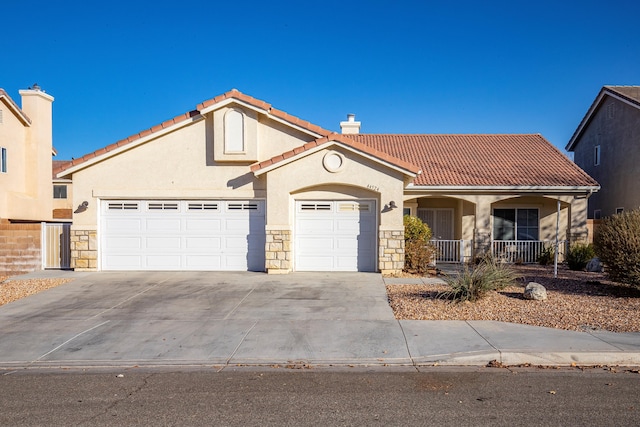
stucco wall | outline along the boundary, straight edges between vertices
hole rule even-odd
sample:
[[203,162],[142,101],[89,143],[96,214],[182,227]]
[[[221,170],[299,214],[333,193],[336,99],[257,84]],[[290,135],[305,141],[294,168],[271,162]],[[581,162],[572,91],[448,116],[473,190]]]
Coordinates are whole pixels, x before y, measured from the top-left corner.
[[[335,146],[314,153],[269,172],[267,176],[267,185],[269,196],[269,202],[267,208],[267,224],[271,226],[291,226],[293,222],[293,204],[295,199],[340,198],[360,197],[378,200],[378,209],[382,210],[392,199],[400,207],[403,191],[403,177],[401,173],[384,167],[378,163],[362,157],[347,150]],[[343,169],[335,173],[330,172],[323,167],[323,157],[332,150],[343,155],[345,160]],[[402,208],[397,208],[381,214],[379,226],[384,227],[402,227]],[[353,189],[345,190],[346,186]]]
[[[133,142],[130,149],[73,174],[73,206],[76,207],[84,201],[90,202],[87,211],[74,215],[74,229],[96,229],[98,199],[117,198],[197,199],[202,198],[232,198],[241,199],[264,198],[266,194],[266,179],[256,178],[250,170],[250,165],[254,161],[244,160],[232,161],[228,160],[218,161],[214,160],[215,145],[224,143],[213,138],[215,131],[221,124],[213,119],[214,113],[209,113],[207,117],[136,146]],[[304,144],[306,140],[300,141],[297,131],[282,132],[280,125],[273,121],[266,119],[254,123],[257,127],[256,131],[247,132],[247,137],[258,139],[247,143],[257,144],[260,160]],[[256,119],[249,115],[245,118],[247,123]]]
[[0,173],[0,218],[41,221],[52,219],[51,173],[52,169],[52,97],[42,92],[31,90],[19,91],[22,96],[22,109],[32,122],[28,126],[17,118],[4,102],[0,103],[3,113],[3,122],[0,126],[0,147],[7,148],[7,173]]

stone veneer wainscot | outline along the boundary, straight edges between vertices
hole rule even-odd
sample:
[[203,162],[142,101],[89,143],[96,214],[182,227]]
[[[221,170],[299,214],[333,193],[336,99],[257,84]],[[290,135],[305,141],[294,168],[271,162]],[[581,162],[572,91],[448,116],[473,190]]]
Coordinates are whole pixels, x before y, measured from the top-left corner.
[[97,270],[97,232],[94,230],[72,230],[70,238],[71,240],[71,267],[78,271],[93,271]]
[[292,254],[291,247],[291,230],[266,230],[266,240],[265,255],[266,269],[269,274],[285,274],[291,272],[291,258]]
[[404,250],[405,246],[404,237],[404,229],[399,230],[384,230],[380,231],[379,248],[379,269],[384,274],[393,274],[400,273],[404,267]]

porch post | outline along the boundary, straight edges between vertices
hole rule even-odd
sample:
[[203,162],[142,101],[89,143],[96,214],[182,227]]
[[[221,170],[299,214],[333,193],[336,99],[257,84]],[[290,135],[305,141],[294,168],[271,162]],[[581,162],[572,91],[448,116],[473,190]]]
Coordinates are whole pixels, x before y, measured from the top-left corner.
[[491,201],[481,196],[476,203],[475,228],[474,245],[475,243],[476,254],[481,256],[491,250]]

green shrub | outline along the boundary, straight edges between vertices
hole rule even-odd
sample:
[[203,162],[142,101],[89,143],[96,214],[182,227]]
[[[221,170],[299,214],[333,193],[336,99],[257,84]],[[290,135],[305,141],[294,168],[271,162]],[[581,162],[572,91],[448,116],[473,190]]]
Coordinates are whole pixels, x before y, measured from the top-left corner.
[[569,249],[566,255],[566,259],[569,269],[576,271],[584,270],[587,264],[595,255],[595,251],[593,245],[589,244],[579,243],[574,243]]
[[638,209],[603,219],[596,235],[596,248],[598,255],[605,266],[605,271],[612,280],[640,288],[640,209]]
[[412,273],[423,274],[427,272],[429,264],[432,262],[435,254],[435,248],[430,242],[432,234],[430,228],[418,218],[414,216],[404,215],[405,243],[405,263],[404,270]]
[[466,266],[462,272],[457,275],[451,277],[445,278],[447,284],[451,289],[440,294],[440,297],[459,302],[463,302],[468,301],[473,302],[479,300],[491,291],[500,290],[515,283],[518,277],[517,273],[507,264],[497,261],[488,255],[480,260],[478,264],[474,267],[470,268]]
[[541,265],[549,265],[554,263],[555,259],[555,250],[554,245],[546,245],[539,256],[537,261]]

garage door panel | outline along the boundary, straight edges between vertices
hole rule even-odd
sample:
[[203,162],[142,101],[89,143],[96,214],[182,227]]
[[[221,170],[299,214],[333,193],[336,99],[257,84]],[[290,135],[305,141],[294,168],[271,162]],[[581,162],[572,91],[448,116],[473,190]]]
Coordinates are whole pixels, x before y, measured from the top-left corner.
[[142,248],[142,237],[109,237],[104,240],[104,248],[117,250],[130,249],[138,250]]
[[177,236],[178,237],[148,237],[145,241],[147,250],[152,251],[179,250],[180,250],[181,246],[181,237]]
[[144,258],[146,261],[146,267],[153,270],[177,270],[181,269],[182,261],[180,255],[163,255],[147,254]]
[[208,252],[220,250],[222,246],[221,243],[222,239],[218,237],[185,237],[185,248],[189,250],[207,250]]
[[245,233],[249,232],[250,228],[249,222],[249,218],[234,218],[232,219],[226,219],[224,223],[225,229],[227,232],[234,233]]
[[110,255],[105,258],[103,268],[118,270],[137,270],[141,269],[142,263],[142,257],[134,255]]
[[191,255],[185,258],[185,264],[187,269],[196,270],[221,270],[221,256],[205,255]]
[[301,251],[302,254],[311,253],[321,253],[324,251],[329,251],[334,249],[334,239],[329,237],[310,236],[306,236],[305,238],[299,240],[296,246],[297,251]]
[[309,218],[305,218],[298,221],[296,229],[297,233],[304,234],[321,234],[325,232],[333,232],[335,225],[333,219],[329,218],[317,218],[311,217]]
[[320,255],[306,256],[302,255],[297,258],[299,264],[303,266],[312,266],[317,271],[332,271],[335,267],[335,261],[334,257],[329,255],[325,256]]
[[[104,201],[101,222],[101,261],[103,269],[147,270],[251,270],[264,271],[265,228],[264,201],[234,202],[220,200],[204,201],[140,201]],[[225,207],[233,205],[233,209]]]
[[246,253],[248,246],[248,242],[247,237],[229,237],[224,239],[224,246],[226,249],[226,251],[233,251],[237,252]]
[[146,220],[146,230],[150,232],[154,232],[159,231],[165,233],[179,233],[182,231],[181,228],[182,221],[178,218],[174,219],[150,218]]
[[222,221],[219,219],[189,219],[191,218],[185,220],[185,230],[191,232],[207,233],[208,232],[220,232],[222,228]]
[[348,257],[344,256],[338,258],[336,264],[336,269],[342,271],[352,271],[354,265],[358,266],[358,257],[356,256],[350,256]]
[[139,232],[142,228],[142,220],[138,218],[123,218],[119,219],[113,218],[106,218],[105,221],[105,227],[109,229],[115,229],[120,230],[123,232]]

